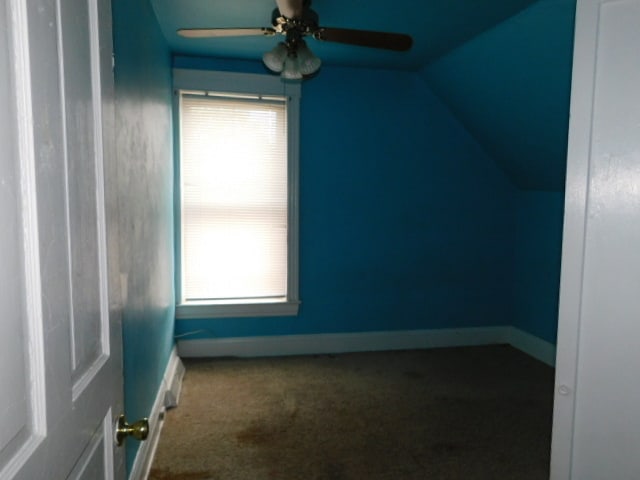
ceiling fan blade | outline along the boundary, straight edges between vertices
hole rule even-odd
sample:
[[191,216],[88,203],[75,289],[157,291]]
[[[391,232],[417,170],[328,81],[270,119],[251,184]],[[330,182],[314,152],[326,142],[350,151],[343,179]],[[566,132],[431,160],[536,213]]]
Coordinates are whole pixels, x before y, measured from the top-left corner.
[[406,51],[410,49],[413,42],[410,36],[404,34],[339,28],[323,27],[317,30],[313,35],[317,40],[336,42],[347,44],[398,51]]
[[275,35],[275,30],[271,28],[261,28],[205,28],[181,29],[177,30],[178,35],[189,38],[215,38],[226,37],[249,36],[261,35],[268,36]]
[[276,0],[277,7],[281,15],[290,19],[298,18],[302,17],[303,11],[303,0]]

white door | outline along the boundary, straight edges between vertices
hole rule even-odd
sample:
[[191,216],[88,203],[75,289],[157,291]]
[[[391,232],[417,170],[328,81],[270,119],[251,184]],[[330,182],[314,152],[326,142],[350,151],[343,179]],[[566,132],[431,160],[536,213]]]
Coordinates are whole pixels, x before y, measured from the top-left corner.
[[568,159],[557,358],[551,473],[552,480],[598,480],[602,479],[635,480],[640,478],[640,0],[578,0],[577,8]]
[[111,61],[111,13],[109,0],[2,0],[0,10],[0,270],[0,479],[38,480],[124,478],[124,452],[113,443],[113,425],[122,408],[122,362],[118,264],[113,131],[114,100]]

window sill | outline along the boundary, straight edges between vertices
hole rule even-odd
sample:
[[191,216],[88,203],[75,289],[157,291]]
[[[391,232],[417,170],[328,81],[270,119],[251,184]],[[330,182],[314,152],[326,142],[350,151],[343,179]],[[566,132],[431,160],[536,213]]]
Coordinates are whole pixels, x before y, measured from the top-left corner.
[[291,300],[289,301],[235,304],[225,303],[199,302],[192,302],[176,305],[176,319],[197,319],[220,318],[245,317],[282,316],[297,316],[300,302]]

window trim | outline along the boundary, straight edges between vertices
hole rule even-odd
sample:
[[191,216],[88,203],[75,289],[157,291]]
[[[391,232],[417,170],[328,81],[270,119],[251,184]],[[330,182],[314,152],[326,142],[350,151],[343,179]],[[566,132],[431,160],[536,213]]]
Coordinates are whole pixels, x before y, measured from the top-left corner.
[[[301,86],[299,82],[284,82],[278,77],[268,75],[183,69],[173,69],[173,91],[174,145],[175,171],[174,200],[176,260],[175,282],[176,298],[179,302],[176,306],[176,319],[187,319],[278,316],[297,316],[300,303],[299,294],[299,135]],[[181,303],[181,220],[179,106],[179,90],[188,90],[211,91],[245,95],[269,95],[284,96],[287,102],[288,150],[288,220],[287,297],[281,301],[236,303],[209,301],[194,301]]]

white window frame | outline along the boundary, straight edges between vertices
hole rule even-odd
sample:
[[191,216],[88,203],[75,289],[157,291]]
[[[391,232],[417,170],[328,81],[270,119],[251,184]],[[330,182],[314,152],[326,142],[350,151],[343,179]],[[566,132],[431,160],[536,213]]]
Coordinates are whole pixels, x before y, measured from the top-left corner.
[[[174,100],[173,104],[175,133],[174,152],[176,160],[176,180],[175,184],[176,196],[175,222],[176,226],[176,297],[179,302],[176,306],[176,318],[181,319],[197,318],[201,319],[214,318],[278,316],[290,316],[297,315],[300,303],[299,294],[299,128],[301,88],[300,83],[284,82],[278,77],[266,75],[182,69],[173,69]],[[286,103],[288,134],[288,223],[287,296],[284,301],[272,302],[253,302],[231,303],[227,301],[194,301],[182,302],[181,282],[181,204],[180,183],[179,90],[188,90],[246,95],[263,95],[282,96],[286,98]]]

